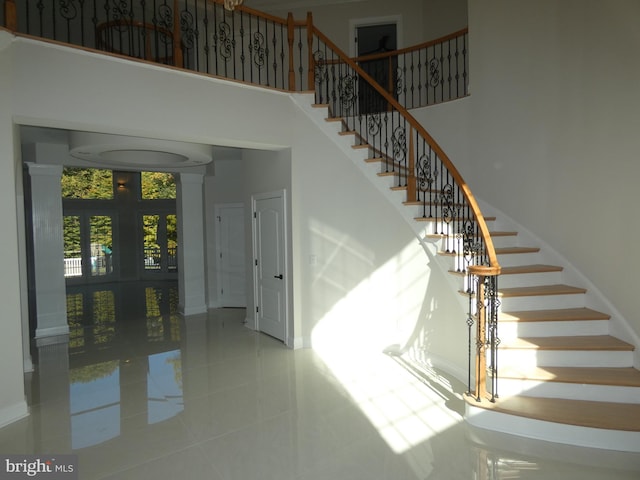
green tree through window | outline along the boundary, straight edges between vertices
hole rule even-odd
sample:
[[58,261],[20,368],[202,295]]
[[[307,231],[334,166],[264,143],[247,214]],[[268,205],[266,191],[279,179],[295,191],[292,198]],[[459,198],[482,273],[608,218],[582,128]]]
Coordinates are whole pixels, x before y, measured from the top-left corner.
[[112,171],[108,170],[93,169],[69,167],[64,167],[63,172],[61,185],[63,198],[88,199],[113,199],[113,176]]
[[141,196],[144,200],[167,199],[176,199],[176,186],[174,174],[161,172],[143,172],[141,174]]

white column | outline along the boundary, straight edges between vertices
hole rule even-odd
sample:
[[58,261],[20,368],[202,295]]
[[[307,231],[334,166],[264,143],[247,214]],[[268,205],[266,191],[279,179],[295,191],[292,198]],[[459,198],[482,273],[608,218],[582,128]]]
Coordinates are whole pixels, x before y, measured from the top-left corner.
[[205,276],[204,220],[203,213],[203,174],[179,173],[177,184],[177,207],[178,241],[179,311],[184,315],[190,315],[206,313]]
[[31,181],[32,225],[36,306],[36,338],[40,343],[54,340],[56,336],[69,334],[66,309],[66,295],[64,273],[63,219],[61,187],[62,166],[27,163]]

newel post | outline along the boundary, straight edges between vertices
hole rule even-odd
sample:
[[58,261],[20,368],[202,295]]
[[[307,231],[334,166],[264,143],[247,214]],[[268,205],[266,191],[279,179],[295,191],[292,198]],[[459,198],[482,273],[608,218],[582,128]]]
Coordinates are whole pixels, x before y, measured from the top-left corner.
[[289,69],[288,74],[289,90],[294,92],[295,88],[295,82],[294,59],[294,36],[295,32],[293,14],[289,11],[287,18],[288,45],[289,47]]
[[5,0],[4,8],[5,24],[6,28],[12,31],[17,31],[18,27],[16,6],[14,0]]
[[486,337],[486,311],[485,298],[486,294],[485,283],[485,275],[478,275],[476,298],[477,308],[476,352],[475,367],[476,372],[475,379],[475,393],[476,401],[480,401],[486,397],[486,344],[484,340]]
[[497,348],[498,344],[497,331],[497,277],[500,272],[500,267],[495,267],[480,265],[469,266],[469,273],[477,278],[476,300],[477,312],[475,375],[475,390],[473,394],[477,402],[487,398],[487,348],[490,348],[491,360],[491,378],[492,388],[490,401],[494,402],[497,395]]
[[308,11],[307,16],[307,34],[308,56],[309,61],[308,62],[308,90],[315,90],[315,62],[313,52],[313,24],[312,13]]

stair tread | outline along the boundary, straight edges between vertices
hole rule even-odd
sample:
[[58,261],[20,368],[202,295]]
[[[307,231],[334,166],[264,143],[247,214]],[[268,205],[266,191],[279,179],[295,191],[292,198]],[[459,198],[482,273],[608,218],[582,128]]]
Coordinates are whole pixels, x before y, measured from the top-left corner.
[[505,247],[501,248],[496,248],[495,250],[497,255],[508,254],[536,253],[541,250],[537,247]]
[[551,295],[580,294],[584,294],[587,289],[561,284],[554,284],[550,285],[544,285],[525,287],[499,288],[499,296],[504,297],[540,296]]
[[501,312],[498,320],[505,321],[537,322],[550,321],[571,321],[594,320],[606,320],[610,319],[610,315],[594,310],[582,307],[580,308],[556,309],[536,310]]
[[504,369],[500,369],[499,377],[504,378],[578,384],[582,384],[616,386],[640,387],[640,370],[630,367],[540,367],[525,369],[519,369],[513,365]]
[[614,430],[640,432],[640,404],[633,404],[564,399],[521,396],[516,396],[498,400],[494,403],[487,401],[477,402],[472,398],[466,397],[466,401],[471,405],[493,411],[539,420],[569,425]]
[[524,265],[505,267],[501,267],[501,275],[521,274],[555,272],[562,271],[563,267],[553,265],[537,264],[532,264],[530,265]]
[[586,336],[563,336],[541,337],[522,337],[501,343],[499,348],[504,349],[550,350],[593,351],[634,351],[634,346],[619,339],[608,335],[588,335]]

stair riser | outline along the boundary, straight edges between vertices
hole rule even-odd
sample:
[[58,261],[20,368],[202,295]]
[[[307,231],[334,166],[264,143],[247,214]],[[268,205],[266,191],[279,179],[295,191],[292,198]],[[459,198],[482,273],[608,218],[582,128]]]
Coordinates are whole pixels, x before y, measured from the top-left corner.
[[547,322],[499,322],[498,330],[500,339],[506,341],[520,337],[544,337],[567,336],[609,335],[609,322],[606,320],[598,321],[569,321]]
[[[522,274],[500,275],[498,282],[500,288],[509,288],[526,287],[559,284],[562,282],[561,276],[561,272],[546,272],[542,273],[532,273]],[[463,285],[466,292],[469,283],[468,278],[460,276],[461,280],[463,280]]]
[[522,369],[532,368],[538,366],[543,367],[547,366],[572,367],[631,367],[633,364],[633,356],[631,351],[579,351],[545,350],[536,350],[500,349],[499,354],[499,365],[516,365]]
[[548,285],[557,284],[562,283],[561,272],[545,272],[541,273],[512,274],[508,275],[500,275],[498,282],[499,282],[499,288],[509,288]]
[[585,298],[585,294],[569,294],[565,295],[543,295],[533,296],[511,297],[500,297],[501,306],[500,309],[505,312],[513,311],[530,310],[555,309],[572,308],[579,308],[584,306]]
[[528,396],[551,398],[558,398],[623,403],[631,403],[640,404],[640,388],[636,387],[625,387],[605,385],[578,384],[557,382],[500,378],[498,385],[498,390],[499,394],[502,398],[522,394]]
[[539,252],[535,252],[531,253],[524,253],[506,254],[502,254],[498,255],[498,262],[502,267],[528,265],[533,264],[542,263],[541,256]]
[[492,236],[492,241],[495,248],[505,248],[518,246],[517,239],[519,237],[512,235],[507,235],[505,236]]

